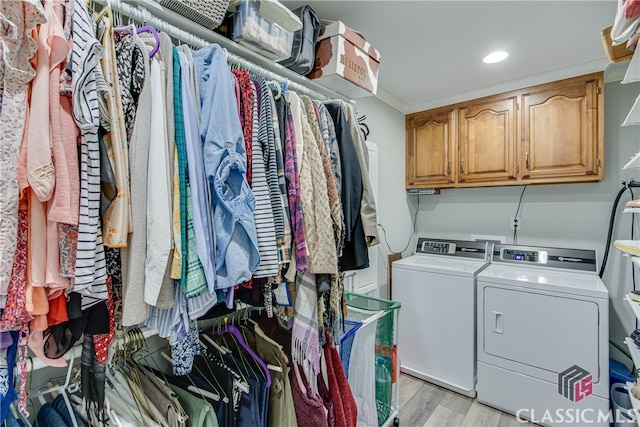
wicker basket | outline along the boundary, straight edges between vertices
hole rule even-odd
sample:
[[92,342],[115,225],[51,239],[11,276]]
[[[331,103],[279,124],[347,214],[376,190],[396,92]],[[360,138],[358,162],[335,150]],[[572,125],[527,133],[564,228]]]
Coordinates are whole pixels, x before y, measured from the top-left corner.
[[228,7],[229,0],[156,0],[158,3],[200,25],[211,30],[216,29],[222,22]]

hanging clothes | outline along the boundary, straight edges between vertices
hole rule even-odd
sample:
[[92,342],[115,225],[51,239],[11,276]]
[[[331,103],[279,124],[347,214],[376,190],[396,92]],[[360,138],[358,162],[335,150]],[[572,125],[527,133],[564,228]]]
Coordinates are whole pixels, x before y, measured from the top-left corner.
[[17,169],[19,153],[25,127],[28,91],[28,84],[35,76],[35,72],[29,62],[36,51],[37,45],[31,34],[36,26],[45,22],[44,10],[40,2],[35,0],[21,2],[2,2],[0,16],[2,32],[1,42],[4,59],[4,75],[2,93],[2,109],[0,113],[0,121],[3,125],[0,129],[0,138],[3,142],[0,146],[0,290],[0,308],[5,308],[8,287],[11,277],[13,255],[16,247],[18,220],[18,205],[19,191]]
[[[355,249],[341,256],[343,239],[359,250],[364,239],[361,208],[364,167],[357,166],[366,161],[350,128],[349,110],[341,103],[337,125],[330,107],[241,70],[230,71],[224,50],[215,44],[193,52],[187,46],[175,47],[166,33],[157,38],[114,28],[109,6],[93,21],[84,2],[73,2],[73,14],[62,10],[63,0],[45,0],[43,12],[46,22],[24,37],[39,40],[33,95],[25,105],[21,145],[16,154],[16,183],[25,196],[16,220],[19,235],[10,254],[13,277],[9,279],[0,326],[25,329],[30,321],[32,350],[47,363],[65,363],[61,356],[82,336],[82,391],[90,417],[100,413],[107,399],[115,411],[127,412],[127,402],[135,402],[136,409],[121,418],[125,425],[185,426],[186,415],[177,409],[178,397],[144,368],[119,365],[115,373],[105,367],[116,328],[145,324],[169,342],[173,374],[211,394],[200,410],[212,412],[204,422],[227,426],[320,425],[349,425],[355,414],[344,407],[351,404],[335,394],[337,389],[350,394],[334,366],[330,349],[323,350],[330,377],[319,393],[320,357],[325,330],[334,341],[340,330],[340,304],[344,292],[340,271],[349,262],[361,262]],[[233,307],[236,299],[266,306],[266,316],[274,315],[273,286],[287,286],[292,328],[276,341],[252,322],[245,321],[238,332],[215,340],[228,350],[215,351],[201,341],[197,320],[216,311],[215,304]],[[3,87],[1,116],[11,103]],[[63,25],[73,29],[70,45]],[[346,198],[354,198],[347,209],[342,209]],[[58,409],[46,407],[41,418]],[[79,174],[65,173],[63,168],[75,168]],[[327,418],[322,398],[333,415]],[[190,403],[205,402],[202,394]],[[69,51],[72,65],[64,64]]]
[[360,129],[357,117],[353,106],[341,100],[339,102],[346,114],[347,121],[354,144],[360,165],[363,188],[362,198],[360,206],[360,213],[366,240],[368,246],[373,246],[379,243],[379,238],[377,228],[377,214],[375,198],[369,176],[369,163],[368,150],[365,139]]
[[330,160],[331,169],[333,173],[337,191],[338,191],[338,196],[341,197],[342,185],[341,158],[333,120],[324,104],[319,101],[313,101],[314,105],[317,109],[318,113],[318,120],[324,144]]
[[[273,132],[274,136],[276,171],[278,179],[278,188],[280,197],[278,198],[275,209],[282,211],[283,227],[283,236],[278,238],[278,252],[281,269],[285,271],[291,260],[292,245],[291,216],[288,202],[287,185],[285,175],[284,145],[285,133],[285,121],[286,113],[278,108],[274,96],[269,97],[271,103]],[[282,98],[281,93],[277,97]]]
[[145,265],[145,282],[144,286],[145,302],[152,306],[156,306],[160,291],[171,257],[172,244],[171,189],[169,178],[171,176],[166,129],[166,117],[164,96],[166,81],[166,67],[160,49],[154,56],[150,65],[150,79],[152,99],[151,104],[151,112],[149,158],[147,173],[147,242]]
[[336,252],[338,255],[342,252],[342,248],[344,239],[344,232],[343,217],[340,200],[330,162],[319,125],[317,111],[310,98],[302,95],[301,99],[305,107],[307,113],[307,117],[320,155],[326,182],[326,187],[333,226]]
[[358,157],[345,112],[339,103],[327,102],[325,105],[334,122],[341,157],[342,185],[341,197],[345,226],[345,241],[340,263],[340,270],[345,271],[363,268],[369,263],[368,253],[360,211],[363,191],[362,174]]
[[274,276],[278,274],[278,258],[276,240],[276,228],[273,209],[271,204],[269,182],[267,178],[267,170],[265,166],[265,148],[268,143],[267,128],[259,126],[263,123],[265,111],[261,109],[263,96],[261,83],[252,81],[251,86],[253,97],[252,154],[252,177],[251,188],[256,200],[256,205],[253,213],[256,226],[256,233],[260,258],[260,263],[252,276],[259,278]]
[[216,272],[215,239],[214,228],[209,209],[211,201],[209,194],[209,185],[205,173],[201,139],[196,118],[196,111],[198,104],[198,93],[193,94],[191,88],[191,80],[195,71],[193,58],[188,58],[188,48],[180,53],[182,80],[182,91],[185,126],[185,131],[188,170],[192,196],[194,229],[196,234],[196,244],[198,253],[205,275],[209,292],[213,292],[216,288]]
[[72,56],[73,62],[79,66],[73,68],[73,109],[74,117],[81,131],[80,184],[80,212],[74,286],[74,291],[82,294],[82,304],[85,309],[107,298],[106,279],[106,268],[101,229],[99,223],[100,183],[100,162],[98,132],[99,125],[98,102],[98,88],[105,83],[98,63],[103,50],[95,36],[95,26],[83,2],[73,2],[73,27],[74,31]]
[[127,248],[121,248],[123,291],[122,312],[122,326],[132,326],[141,323],[148,317],[149,309],[144,300],[145,264],[139,261],[146,258],[147,238],[146,230],[147,224],[147,177],[150,141],[151,105],[152,100],[151,87],[149,78],[150,73],[149,50],[135,34],[131,39],[133,45],[132,50],[144,53],[135,57],[143,64],[143,74],[138,76],[143,78],[137,102],[137,108],[135,114],[135,122],[132,127],[129,151],[132,225],[133,231],[129,236]]
[[300,106],[301,121],[303,130],[304,146],[300,176],[301,195],[303,207],[303,215],[305,223],[305,237],[309,252],[308,256],[309,272],[316,274],[337,274],[338,268],[336,246],[334,235],[334,230],[325,172],[321,154],[313,132],[308,120],[308,115],[302,100],[298,97],[297,101]]
[[108,13],[98,21],[99,33],[103,50],[101,64],[105,81],[109,87],[101,100],[102,126],[106,132],[103,137],[105,147],[108,161],[114,177],[113,187],[108,189],[107,197],[110,203],[102,216],[104,235],[104,246],[120,248],[126,246],[130,221],[129,159],[128,151],[129,143],[127,137],[118,76],[117,63],[113,34],[113,25],[110,10],[105,8]]
[[218,289],[227,289],[249,279],[259,264],[259,257],[255,227],[252,211],[255,207],[255,198],[246,181],[246,154],[244,146],[243,135],[236,109],[227,108],[235,101],[233,78],[227,66],[225,54],[220,46],[211,45],[196,51],[193,55],[199,81],[202,112],[200,127],[200,133],[204,141],[204,160],[205,170],[211,186],[215,228],[216,232],[216,268]]

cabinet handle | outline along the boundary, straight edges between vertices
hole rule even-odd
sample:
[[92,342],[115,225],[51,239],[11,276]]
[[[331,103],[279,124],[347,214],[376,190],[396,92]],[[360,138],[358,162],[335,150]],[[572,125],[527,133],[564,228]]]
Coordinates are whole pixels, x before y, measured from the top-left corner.
[[449,159],[447,166],[447,176],[451,175],[451,162]]
[[464,159],[461,159],[460,162],[460,173],[462,174],[466,173],[464,171]]
[[527,153],[529,152],[525,153],[525,166],[528,171],[529,169],[529,153]]

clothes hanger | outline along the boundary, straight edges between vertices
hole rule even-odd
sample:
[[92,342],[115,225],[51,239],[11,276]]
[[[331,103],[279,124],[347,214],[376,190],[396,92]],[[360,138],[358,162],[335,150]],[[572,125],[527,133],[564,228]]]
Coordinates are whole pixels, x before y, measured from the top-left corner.
[[[140,328],[136,327],[127,331],[132,338],[130,342],[132,347],[127,360],[126,372],[125,379],[136,401],[136,406],[145,408],[146,412],[155,422],[164,427],[169,427],[161,412],[146,395],[144,386],[140,380],[139,372],[135,368],[133,364],[136,356],[144,349],[148,350],[148,346],[145,338]],[[139,392],[136,393],[132,392],[135,390]]]
[[[247,371],[252,373],[258,377],[266,379],[264,368],[257,364],[254,357],[248,358],[246,354],[244,353],[243,348],[237,341],[237,338],[232,335],[229,338],[233,341],[234,347],[237,351],[236,355],[239,359],[243,366]],[[239,334],[242,334],[241,330]],[[244,340],[244,337],[241,338]]]
[[274,80],[266,80],[265,82],[268,86],[272,86],[276,89],[277,93],[274,96],[275,101],[280,99],[283,92],[281,84],[278,81]]
[[159,35],[155,27],[149,25],[145,25],[141,27],[136,27],[132,24],[133,29],[128,26],[122,27],[118,27],[114,28],[114,31],[126,31],[132,34],[138,34],[142,32],[149,33],[153,35],[155,41],[155,45],[152,49],[149,54],[149,59],[153,58],[158,51],[160,47],[160,43],[161,43]]
[[132,369],[134,369],[141,378],[143,377],[149,384],[148,386],[156,389],[170,402],[173,409],[178,417],[180,422],[184,422],[188,419],[188,415],[178,400],[174,392],[170,389],[168,381],[165,374],[158,369],[158,370],[164,379],[164,381],[155,373],[147,368],[134,359]]
[[[225,395],[223,399],[224,403],[228,403],[229,400],[222,388],[215,378],[209,366],[209,370],[211,374],[211,378],[215,380],[218,386],[219,387],[214,386],[204,372],[194,363],[193,367],[198,373],[201,379],[205,381],[212,389],[217,391],[218,393],[216,401],[219,401],[221,398],[220,393]],[[208,367],[208,362],[207,365]]]
[[229,333],[236,338],[241,347],[245,349],[264,371],[267,383],[268,388],[271,384],[271,375],[267,366],[258,356],[246,343],[242,337],[241,333],[235,326],[230,324],[227,324],[218,331],[212,332],[217,335],[221,335],[227,333]]
[[[186,375],[189,380],[192,384],[186,389],[195,394],[199,394],[201,398],[205,398],[216,401],[220,401],[220,395],[210,391],[197,387],[192,378],[189,377],[189,375]],[[173,365],[173,359],[164,352],[161,352],[160,355],[166,360]]]
[[[248,317],[248,314],[246,314],[241,321],[240,329],[244,339],[246,343],[248,341],[247,336],[248,335],[255,337],[257,336],[255,329],[259,327],[257,323]],[[273,372],[284,372],[281,366],[265,363],[268,369]],[[276,353],[272,352],[273,356],[278,357]]]
[[[105,373],[105,384],[111,386],[105,392],[105,399],[110,401],[111,409],[107,416],[113,411],[120,414],[118,420],[125,420],[136,425],[148,425],[160,426],[160,424],[155,422],[146,410],[141,407],[139,400],[132,391],[129,383],[131,372],[129,365],[135,355],[143,346],[146,342],[139,328],[130,328],[124,333],[122,346],[118,350],[119,355],[113,359],[121,362],[117,364],[111,362],[112,369],[107,369]],[[134,403],[135,409],[129,404]]]
[[[204,348],[204,354],[207,358],[209,357],[214,358],[216,363],[218,363],[228,371],[232,375],[233,381],[234,386],[240,390],[245,393],[249,393],[249,384],[246,378],[242,372],[238,372],[232,367],[226,364],[224,360],[224,354],[226,353],[219,352],[221,357],[218,357],[214,354],[209,352],[211,348],[205,345]],[[210,339],[207,341],[214,341],[206,335],[200,335]],[[219,348],[225,349],[219,345],[218,345]],[[226,349],[230,354],[231,350]]]
[[[219,390],[222,395],[222,399],[224,403],[229,403],[229,398],[224,389],[218,380],[211,367],[210,362],[208,358],[201,354],[202,355],[198,355],[203,359],[208,370],[211,378],[215,382],[218,387],[215,389]],[[201,341],[202,349],[207,347],[205,343]]]

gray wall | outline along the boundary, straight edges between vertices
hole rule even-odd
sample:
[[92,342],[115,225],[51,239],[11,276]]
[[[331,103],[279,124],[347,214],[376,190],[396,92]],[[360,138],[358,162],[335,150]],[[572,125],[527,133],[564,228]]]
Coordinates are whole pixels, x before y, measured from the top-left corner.
[[[357,101],[359,115],[366,114],[371,134],[368,138],[378,145],[380,163],[379,168],[378,221],[387,230],[387,240],[393,252],[399,252],[407,245],[413,226],[413,218],[418,206],[416,226],[417,235],[446,238],[469,239],[474,234],[506,236],[507,243],[512,243],[513,232],[509,226],[509,217],[514,216],[523,186],[443,190],[441,195],[421,196],[407,196],[404,187],[404,169],[405,147],[404,115],[373,98],[366,98]],[[517,236],[517,243],[523,244],[592,249],[597,250],[600,264],[603,258],[612,204],[622,182],[632,179],[640,180],[640,171],[636,169],[622,171],[621,167],[640,149],[640,126],[620,127],[640,90],[640,84],[622,85],[614,81],[605,85],[605,179],[599,183],[581,184],[528,186],[524,194],[519,215],[522,227]],[[610,323],[611,337],[619,344],[635,327],[634,316],[622,298],[633,287],[631,262],[612,247],[610,253],[604,280],[610,291]],[[631,239],[631,214],[622,214],[623,204],[631,198],[628,191],[623,197],[615,220],[614,239]],[[390,252],[383,240],[378,250],[382,260],[379,275],[380,283],[386,283],[386,256]],[[415,235],[404,255],[411,255],[415,240]],[[612,357],[627,362],[613,348]],[[640,198],[640,189],[636,190],[636,198]]]

